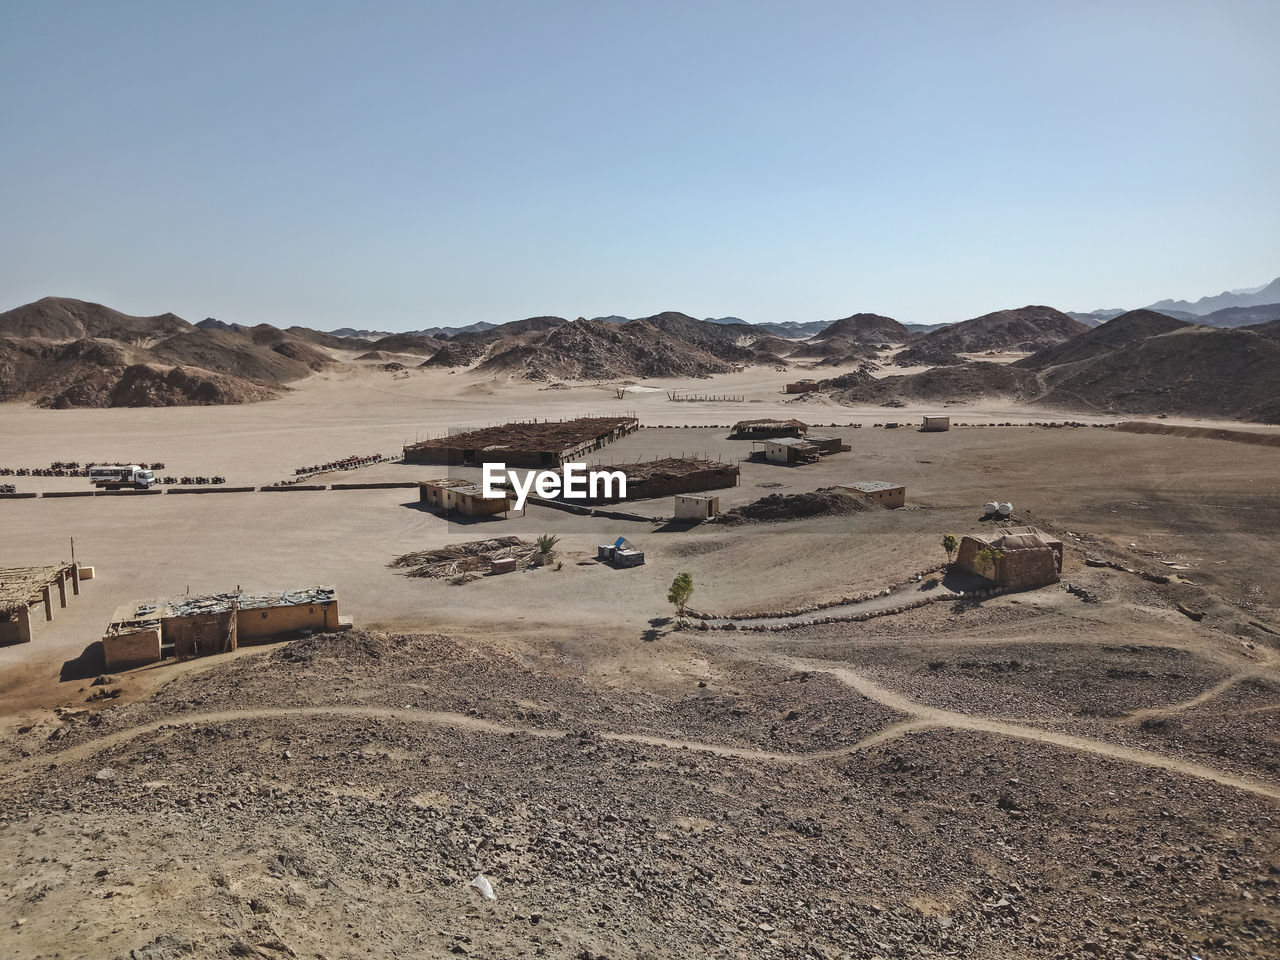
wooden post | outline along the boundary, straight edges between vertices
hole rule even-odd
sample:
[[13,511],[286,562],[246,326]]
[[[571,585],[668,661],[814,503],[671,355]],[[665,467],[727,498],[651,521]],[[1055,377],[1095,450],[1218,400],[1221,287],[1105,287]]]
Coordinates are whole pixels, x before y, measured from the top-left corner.
[[73,590],[73,594],[78,596],[80,592],[80,579],[78,569],[78,565],[73,562],[71,569],[71,577]]
[[66,608],[67,604],[66,595],[66,579],[64,571],[59,571],[56,580],[59,593],[60,608]]
[[47,622],[53,619],[50,587],[46,584],[42,589],[42,598]]

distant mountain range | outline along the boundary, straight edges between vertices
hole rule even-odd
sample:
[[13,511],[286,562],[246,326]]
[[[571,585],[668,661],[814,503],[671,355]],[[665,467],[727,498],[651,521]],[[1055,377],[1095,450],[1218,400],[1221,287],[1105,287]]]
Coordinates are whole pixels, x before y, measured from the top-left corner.
[[[853,371],[828,386],[835,398],[862,403],[911,397],[958,400],[989,394],[1071,408],[1275,419],[1280,414],[1268,399],[1280,378],[1275,352],[1280,320],[1279,280],[1256,289],[1230,292],[1194,302],[1198,308],[1232,298],[1270,302],[1227,305],[1199,315],[1176,309],[1066,314],[1045,305],[1003,310],[951,324],[905,326],[889,316],[860,312],[831,321],[749,324],[736,317],[698,319],[675,310],[635,319],[614,315],[573,321],[553,316],[399,333],[351,328],[325,332],[299,326],[245,325],[208,318],[194,325],[171,313],[143,318],[75,299],[50,297],[0,313],[0,400],[21,400],[45,406],[154,406],[251,402],[279,396],[289,383],[335,367],[375,363],[467,370],[483,375],[542,381],[603,381],[620,379],[705,377],[757,365],[800,371],[836,367]],[[964,357],[1011,351],[1035,355],[1014,365]],[[872,377],[887,362],[925,372]],[[887,354],[884,344],[906,346]]]
[[1182,300],[1161,300],[1146,307],[1146,309],[1172,315],[1169,311],[1180,311],[1199,317],[1203,317],[1228,308],[1255,307],[1280,303],[1280,277],[1263,286],[1247,291],[1226,291],[1217,295],[1203,297],[1193,302]]
[[[1194,301],[1166,299],[1143,307],[1183,321],[1223,327],[1244,326],[1274,318],[1276,314],[1267,310],[1280,303],[1280,277],[1262,286],[1228,291]],[[737,317],[705,318],[704,322],[717,325],[750,327],[786,339],[803,340],[819,334],[831,325],[831,321],[793,321],[753,323]],[[465,326],[438,326],[408,332],[422,337],[449,338],[461,333],[485,333],[501,325],[481,321]],[[1064,315],[1093,328],[1127,312],[1126,308],[1103,308],[1089,311],[1066,311]],[[334,336],[373,341],[392,335],[385,331],[345,327],[328,332]],[[900,326],[909,333],[927,333],[962,321],[926,324],[914,323]],[[594,322],[623,325],[634,319],[618,315],[591,317]],[[1240,308],[1261,309],[1262,314],[1226,313]]]

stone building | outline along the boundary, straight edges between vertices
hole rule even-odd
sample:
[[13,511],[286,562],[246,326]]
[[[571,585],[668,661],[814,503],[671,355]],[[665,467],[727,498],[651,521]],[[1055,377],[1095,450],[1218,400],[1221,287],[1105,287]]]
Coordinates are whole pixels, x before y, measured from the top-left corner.
[[[1034,527],[1022,526],[1000,529],[987,533],[964,536],[960,542],[957,563],[960,568],[991,580],[999,585],[1015,590],[1030,589],[1058,582],[1061,576],[1063,557],[1063,543]],[[983,553],[988,548],[995,557],[994,562],[984,562],[988,556]]]

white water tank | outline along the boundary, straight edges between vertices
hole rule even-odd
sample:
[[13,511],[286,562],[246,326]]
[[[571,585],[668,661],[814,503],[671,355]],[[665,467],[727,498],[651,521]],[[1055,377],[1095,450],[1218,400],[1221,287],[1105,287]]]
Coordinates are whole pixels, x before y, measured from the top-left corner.
[[1013,511],[1013,505],[1009,502],[1006,501],[999,504],[998,510],[1001,516],[1008,517]]
[[984,510],[984,515],[989,516],[994,515],[998,510],[998,505],[996,501],[992,500],[985,503],[983,508]]

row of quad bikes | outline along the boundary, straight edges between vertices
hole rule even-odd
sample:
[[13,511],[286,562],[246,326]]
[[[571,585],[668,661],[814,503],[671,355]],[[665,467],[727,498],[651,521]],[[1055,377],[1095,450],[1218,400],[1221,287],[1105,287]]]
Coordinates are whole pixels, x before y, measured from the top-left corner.
[[[91,462],[82,465],[75,461],[55,461],[47,468],[17,468],[0,466],[0,476],[39,477],[89,477],[91,467],[103,465]],[[352,456],[338,460],[296,469],[295,476],[305,476],[324,472],[353,469],[387,461],[392,458],[379,454],[364,456]],[[225,484],[226,478],[221,476],[164,476],[157,478],[157,483],[163,485],[210,485]],[[146,462],[138,460],[132,461],[153,471],[166,469],[165,462]],[[16,491],[12,484],[2,484],[0,488],[0,493],[12,493]]]
[[[86,463],[82,466],[79,462],[69,461],[55,461],[47,468],[22,468],[0,467],[0,476],[66,477],[88,477],[90,468],[97,466],[116,465],[110,464]],[[149,464],[140,461],[130,461],[152,470],[161,470],[166,468],[165,462],[154,462]]]

